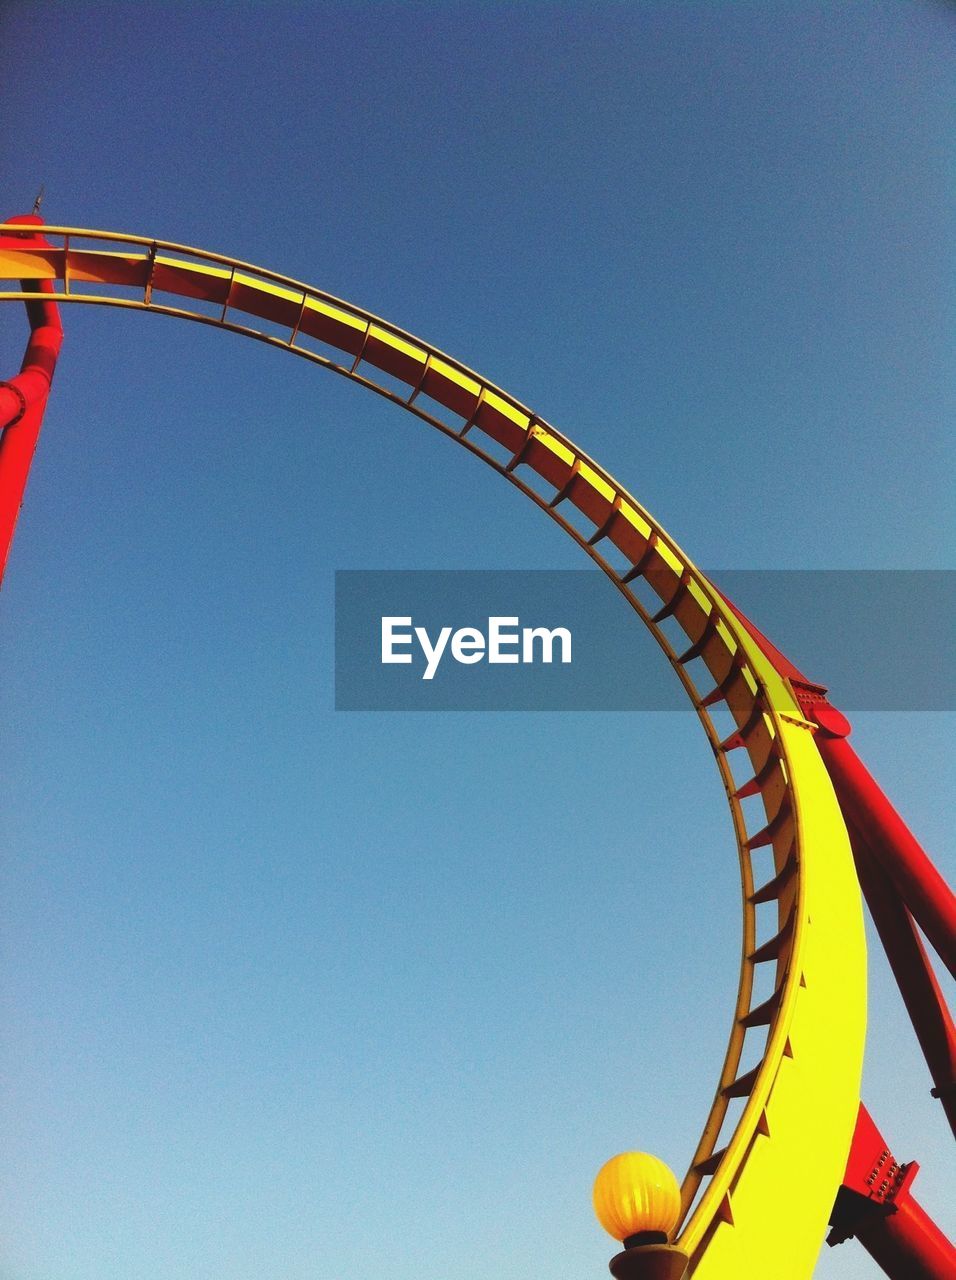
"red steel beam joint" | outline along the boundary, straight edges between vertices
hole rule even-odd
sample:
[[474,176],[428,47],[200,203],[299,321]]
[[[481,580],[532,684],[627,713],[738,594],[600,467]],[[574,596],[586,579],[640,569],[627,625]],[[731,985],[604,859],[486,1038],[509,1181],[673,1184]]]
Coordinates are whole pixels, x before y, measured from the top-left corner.
[[956,1250],[913,1197],[911,1188],[919,1166],[914,1161],[903,1165],[895,1159],[865,1107],[861,1104],[844,1180],[838,1192],[831,1219],[833,1229],[826,1241],[831,1247],[855,1237],[892,1280],[951,1280],[956,1273]]

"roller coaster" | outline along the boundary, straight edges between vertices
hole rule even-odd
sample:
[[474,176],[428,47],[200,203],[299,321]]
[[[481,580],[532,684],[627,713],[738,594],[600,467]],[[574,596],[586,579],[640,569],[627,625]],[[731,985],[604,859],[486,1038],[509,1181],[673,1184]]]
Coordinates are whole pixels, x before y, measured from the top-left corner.
[[[6,562],[62,339],[61,304],[84,304],[161,313],[246,335],[329,370],[390,400],[483,460],[556,522],[605,573],[652,634],[689,698],[711,745],[728,801],[738,851],[743,922],[740,974],[728,1045],[709,1112],[673,1206],[658,1214],[659,1161],[623,1158],[595,1189],[601,1219],[624,1245],[609,1264],[618,1280],[803,1280],[812,1275],[829,1224],[831,1245],[855,1236],[894,1280],[953,1280],[956,1250],[912,1196],[916,1164],[896,1161],[859,1098],[866,1025],[865,900],[890,961],[948,1121],[956,1133],[956,1034],[923,942],[956,974],[956,898],[849,744],[850,725],[820,684],[807,678],[728,600],[642,505],[592,458],[541,416],[457,360],[375,315],[299,281],[227,257],[143,236],[44,224],[36,212],[0,224],[0,301],[25,303],[30,331],[20,373],[0,384],[0,573]],[[757,974],[766,965],[773,976],[771,996],[756,1000]]]

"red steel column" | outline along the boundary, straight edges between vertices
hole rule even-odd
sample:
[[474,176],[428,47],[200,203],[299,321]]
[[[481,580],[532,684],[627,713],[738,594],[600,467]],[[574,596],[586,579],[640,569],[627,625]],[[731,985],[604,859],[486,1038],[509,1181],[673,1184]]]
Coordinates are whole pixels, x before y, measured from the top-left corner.
[[[13,537],[63,335],[56,303],[51,300],[26,303],[31,332],[19,375],[0,384],[0,580],[3,575]],[[46,280],[38,282],[23,281],[24,289],[54,294],[53,281]],[[24,215],[10,220],[29,228],[43,225],[38,215]],[[40,244],[47,243],[38,233],[31,230],[14,234],[17,239]]]
[[934,1083],[933,1095],[939,1098],[956,1136],[956,1031],[935,975],[913,921],[889,877],[876,860],[869,846],[852,825],[850,835],[858,875],[865,899],[924,1055]]
[[946,1236],[940,1231],[912,1195],[906,1194],[890,1214],[876,1218],[857,1228],[855,1235],[860,1243],[892,1280],[952,1280],[956,1273],[956,1252]]
[[894,1157],[865,1107],[861,1104],[843,1182],[838,1192],[831,1218],[833,1229],[826,1241],[831,1247],[855,1237],[892,1280],[952,1280],[956,1273],[956,1250],[913,1197],[911,1187],[919,1167],[915,1162],[901,1164]]
[[845,815],[860,834],[947,968],[956,977],[956,897],[848,742],[849,721],[828,703],[819,703],[809,710],[820,726],[816,741]]

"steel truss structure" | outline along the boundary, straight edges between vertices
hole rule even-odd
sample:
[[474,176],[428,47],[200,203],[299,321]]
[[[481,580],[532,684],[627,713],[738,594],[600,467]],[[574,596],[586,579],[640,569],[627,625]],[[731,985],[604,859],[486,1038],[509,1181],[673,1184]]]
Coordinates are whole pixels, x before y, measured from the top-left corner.
[[[715,1096],[682,1184],[682,1215],[670,1253],[694,1280],[803,1280],[811,1275],[829,1221],[832,1244],[854,1234],[897,1280],[939,1280],[956,1275],[956,1251],[916,1204],[910,1189],[915,1166],[896,1164],[859,1101],[867,998],[861,887],[896,975],[948,1118],[956,1125],[956,1036],[918,930],[956,972],[956,900],[848,743],[849,723],[827,700],[825,688],[806,679],[721,593],[641,504],[593,459],[538,414],[457,360],[376,316],[301,282],[219,255],[150,238],[62,226],[45,226],[31,214],[0,226],[0,301],[24,301],[32,330],[21,374],[0,386],[0,555],[9,549],[62,335],[56,304],[88,304],[157,312],[241,333],[322,366],[391,400],[482,459],[560,525],[607,575],[655,638],[693,705],[709,741],[727,794],[739,857],[743,923],[739,989]],[[764,965],[773,975],[771,996],[755,1000],[755,976]],[[774,903],[771,926],[757,910]],[[733,728],[720,730],[718,716],[729,713]]]

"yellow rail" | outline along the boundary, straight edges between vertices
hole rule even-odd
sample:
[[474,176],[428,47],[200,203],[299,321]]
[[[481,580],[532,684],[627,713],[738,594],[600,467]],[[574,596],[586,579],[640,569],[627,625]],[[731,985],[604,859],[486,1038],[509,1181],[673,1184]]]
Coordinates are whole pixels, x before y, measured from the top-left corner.
[[[743,906],[741,974],[730,1037],[713,1104],[682,1186],[682,1225],[676,1241],[690,1257],[689,1275],[701,1280],[804,1280],[811,1275],[850,1145],[857,1109],[865,1027],[865,956],[861,904],[844,823],[812,734],[791,690],[709,582],[651,515],[598,464],[553,426],[473,370],[377,316],[311,286],[220,255],[144,237],[66,227],[41,228],[63,243],[42,249],[6,238],[24,228],[0,226],[0,279],[22,283],[0,293],[0,301],[48,297],[30,286],[40,280],[61,281],[57,301],[123,307],[187,318],[251,336],[333,370],[403,406],[483,459],[550,515],[608,575],[651,631],[690,697],[709,739],[727,792],[739,852]],[[761,964],[773,968],[773,995],[754,1004],[754,974]],[[719,701],[728,706],[737,730],[721,741],[710,712]],[[763,812],[758,831],[748,829],[740,799],[759,794]],[[776,903],[772,928],[758,921],[757,905]],[[568,503],[591,525],[584,533],[562,513]],[[733,1125],[727,1108],[739,1098],[744,1107]],[[769,855],[771,864],[758,876],[758,858]],[[271,332],[256,328],[248,319],[268,322]],[[602,548],[615,546],[617,568]]]

